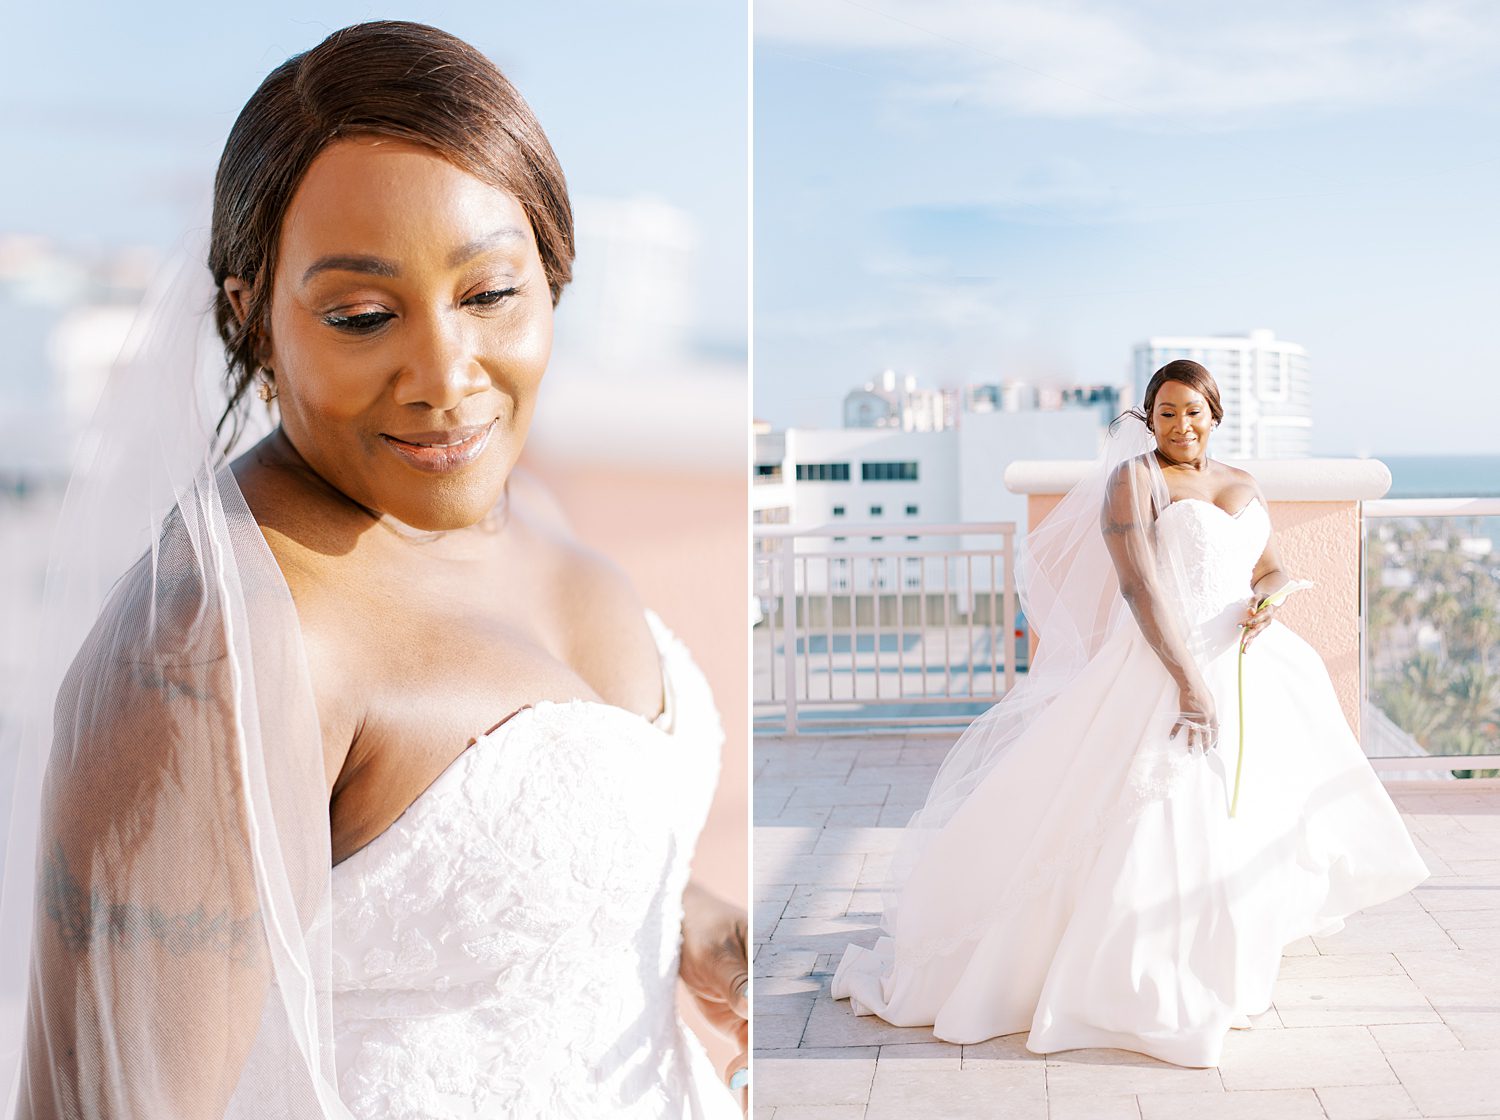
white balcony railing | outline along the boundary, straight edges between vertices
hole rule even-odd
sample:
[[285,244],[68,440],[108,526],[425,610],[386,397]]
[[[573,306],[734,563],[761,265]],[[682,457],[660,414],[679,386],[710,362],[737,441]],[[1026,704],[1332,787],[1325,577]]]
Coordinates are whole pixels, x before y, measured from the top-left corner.
[[794,734],[812,729],[964,725],[1010,689],[1024,661],[1025,637],[1018,624],[1014,576],[1014,524],[997,522],[930,525],[837,525],[810,529],[776,526],[755,527],[754,591],[758,616],[753,632],[754,712],[758,729]]
[[[1026,666],[1026,626],[1018,611],[1013,579],[1017,526],[1009,523],[890,526],[756,527],[754,581],[759,616],[753,632],[754,708],[757,730],[796,734],[841,728],[962,726],[1006,693]],[[1500,615],[1495,616],[1495,643],[1473,655],[1448,635],[1432,638],[1443,617],[1428,617],[1431,592],[1422,586],[1447,570],[1421,564],[1418,553],[1463,553],[1467,585],[1478,596],[1488,580],[1500,583],[1500,554],[1486,558],[1481,544],[1500,537],[1500,523],[1486,531],[1482,519],[1500,517],[1500,498],[1366,500],[1357,503],[1363,534],[1359,632],[1360,730],[1366,753],[1377,770],[1417,776],[1500,768]],[[1430,690],[1398,706],[1389,682],[1415,652],[1438,641],[1446,658],[1427,661],[1428,675],[1409,687]],[[1409,567],[1414,583],[1399,626],[1388,625],[1371,599],[1376,587],[1402,582]],[[1461,598],[1448,615],[1472,621],[1490,608]],[[1445,734],[1440,716],[1445,711],[1465,724],[1462,735]],[[1386,525],[1399,529],[1399,549],[1392,548]],[[1445,592],[1460,592],[1450,577]]]

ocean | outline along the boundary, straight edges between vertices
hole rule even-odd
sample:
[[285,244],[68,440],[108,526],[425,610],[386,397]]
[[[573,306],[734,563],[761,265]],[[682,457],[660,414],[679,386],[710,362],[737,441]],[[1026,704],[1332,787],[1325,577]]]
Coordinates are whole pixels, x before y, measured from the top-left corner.
[[1387,498],[1488,497],[1500,497],[1500,455],[1375,455],[1390,469],[1393,480]]

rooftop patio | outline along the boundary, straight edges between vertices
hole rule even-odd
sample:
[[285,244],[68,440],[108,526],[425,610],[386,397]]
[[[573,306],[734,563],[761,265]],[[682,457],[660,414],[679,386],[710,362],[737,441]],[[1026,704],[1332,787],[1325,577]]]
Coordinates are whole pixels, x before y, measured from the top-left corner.
[[925,1028],[894,1028],[828,998],[828,980],[846,942],[873,942],[886,861],[900,829],[918,805],[952,739],[951,733],[757,739],[755,765],[755,1116],[757,1120],[1012,1119],[1016,1120],[1239,1118],[1370,1120],[1389,1117],[1500,1117],[1500,781],[1390,782],[1388,786],[1433,875],[1408,895],[1353,917],[1337,936],[1305,939],[1287,949],[1272,1009],[1229,1040],[1219,1069],[1183,1069],[1117,1050],[1089,1050],[1042,1056],[1025,1051],[1023,1034],[963,1047],[934,1041]]

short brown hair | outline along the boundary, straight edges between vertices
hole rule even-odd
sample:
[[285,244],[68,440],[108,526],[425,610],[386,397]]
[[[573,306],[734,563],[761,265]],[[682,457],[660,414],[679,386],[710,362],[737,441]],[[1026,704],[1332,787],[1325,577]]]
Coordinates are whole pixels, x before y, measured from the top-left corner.
[[[406,21],[374,21],[338,30],[312,49],[287,60],[268,75],[243,108],[229,134],[215,177],[209,265],[216,287],[215,320],[226,351],[229,401],[217,428],[232,420],[231,446],[240,426],[240,404],[258,368],[268,330],[272,278],[282,223],[296,189],[316,156],[333,141],[357,135],[382,136],[423,145],[477,178],[516,197],[531,223],[554,305],[571,276],[575,244],[571,208],[561,167],[532,110],[492,62],[468,43],[435,28]],[[252,285],[244,324],[240,323],[222,286],[231,275]]]

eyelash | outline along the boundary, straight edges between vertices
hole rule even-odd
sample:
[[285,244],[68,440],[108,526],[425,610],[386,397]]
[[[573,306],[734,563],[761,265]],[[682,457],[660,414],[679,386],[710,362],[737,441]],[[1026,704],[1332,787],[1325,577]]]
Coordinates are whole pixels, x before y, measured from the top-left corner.
[[[360,335],[373,333],[396,316],[389,312],[367,312],[349,316],[332,314],[323,317],[324,324],[344,333]],[[496,306],[518,292],[519,288],[512,288],[487,290],[465,300],[463,305],[471,305],[487,309]]]

